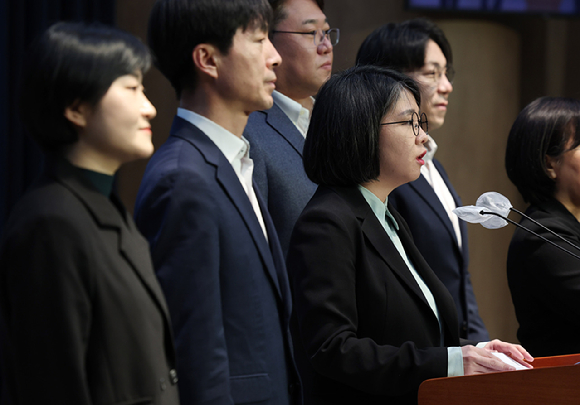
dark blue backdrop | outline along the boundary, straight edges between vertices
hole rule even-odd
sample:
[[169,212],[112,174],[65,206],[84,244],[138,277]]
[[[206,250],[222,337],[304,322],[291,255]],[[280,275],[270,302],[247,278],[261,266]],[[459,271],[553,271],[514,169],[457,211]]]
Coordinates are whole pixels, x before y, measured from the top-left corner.
[[455,0],[406,0],[408,10],[434,11],[457,11],[495,13],[545,14],[564,15],[580,15],[580,0],[545,0],[541,1],[519,0],[473,0],[469,1]]
[[25,135],[19,120],[17,107],[19,74],[27,47],[34,38],[53,23],[62,20],[73,21],[100,22],[113,25],[115,21],[116,0],[0,0],[0,204],[0,234],[3,229],[8,215],[13,205],[38,174],[42,164],[42,154],[29,137]]
[[[42,165],[42,154],[33,142],[24,132],[19,120],[17,108],[19,75],[27,47],[36,36],[52,24],[60,20],[75,21],[98,22],[114,25],[116,18],[116,0],[0,0],[0,235],[11,208],[38,174]],[[9,403],[2,387],[2,375],[0,370],[0,404],[5,405]],[[0,327],[0,339],[2,339],[2,332]]]

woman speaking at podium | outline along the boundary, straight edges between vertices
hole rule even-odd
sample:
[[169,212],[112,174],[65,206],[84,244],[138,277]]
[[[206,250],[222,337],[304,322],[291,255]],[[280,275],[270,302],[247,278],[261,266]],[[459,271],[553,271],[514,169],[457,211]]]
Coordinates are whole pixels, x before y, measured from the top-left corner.
[[398,72],[374,66],[358,66],[332,77],[322,88],[317,97],[304,148],[304,164],[307,176],[320,186],[299,218],[293,232],[288,257],[288,269],[294,296],[296,354],[304,388],[305,403],[321,405],[354,404],[415,404],[420,383],[430,378],[501,371],[515,369],[490,354],[491,349],[504,352],[519,360],[533,360],[521,346],[495,340],[480,348],[459,338],[459,325],[453,299],[414,246],[406,221],[388,204],[388,195],[395,187],[418,178],[425,153],[428,126],[427,119],[419,110],[420,96],[418,86],[412,79]]

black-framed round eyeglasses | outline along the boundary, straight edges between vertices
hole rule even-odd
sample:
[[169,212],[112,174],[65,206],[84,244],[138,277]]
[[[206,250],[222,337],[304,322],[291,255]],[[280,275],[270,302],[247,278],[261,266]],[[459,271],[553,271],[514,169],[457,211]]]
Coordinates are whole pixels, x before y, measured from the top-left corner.
[[404,124],[411,125],[415,136],[419,136],[419,128],[421,128],[427,135],[428,131],[428,122],[427,117],[425,113],[420,114],[413,112],[411,120],[400,121],[394,122],[385,123],[381,123],[381,125]]
[[307,32],[285,31],[277,30],[273,30],[271,34],[282,33],[289,34],[308,35],[312,35],[313,39],[314,45],[317,46],[324,42],[327,38],[331,45],[334,46],[338,44],[340,37],[340,30],[337,28],[330,28],[332,29],[324,30],[320,29]]

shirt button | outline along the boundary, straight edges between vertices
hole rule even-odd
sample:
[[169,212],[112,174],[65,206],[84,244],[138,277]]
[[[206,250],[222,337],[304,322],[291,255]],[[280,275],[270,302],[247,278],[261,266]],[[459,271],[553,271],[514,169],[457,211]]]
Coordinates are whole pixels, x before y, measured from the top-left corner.
[[167,384],[166,386],[165,380],[166,379],[162,378],[160,380],[160,387],[162,391],[165,391],[167,388]]
[[171,369],[169,372],[170,382],[171,380],[172,385],[173,385],[177,384],[178,380],[178,378],[177,373],[175,369]]

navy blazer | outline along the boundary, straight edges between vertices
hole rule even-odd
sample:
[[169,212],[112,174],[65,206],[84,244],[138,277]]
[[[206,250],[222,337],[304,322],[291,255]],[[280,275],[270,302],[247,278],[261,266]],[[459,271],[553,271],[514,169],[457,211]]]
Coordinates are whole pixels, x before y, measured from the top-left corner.
[[250,116],[244,134],[251,144],[250,155],[254,162],[254,177],[256,184],[265,200],[278,234],[284,255],[286,256],[293,227],[301,212],[316,190],[316,185],[308,179],[304,170],[302,156],[305,138],[282,110],[275,103],[270,110],[253,112]]
[[[406,221],[411,231],[415,244],[431,268],[447,288],[453,297],[458,313],[460,324],[461,337],[478,341],[484,341],[489,340],[489,336],[479,312],[468,269],[468,250],[467,227],[463,220],[459,221],[463,247],[459,248],[453,226],[441,202],[423,175],[416,180],[403,185],[394,190],[389,196],[389,201],[397,210]],[[435,158],[433,161],[449,190],[457,206],[462,206],[461,200],[454,189],[442,165]]]
[[147,166],[137,198],[135,213],[137,225],[149,241],[156,272],[166,296],[175,331],[180,396],[183,405],[240,403],[292,404],[289,391],[297,380],[292,354],[289,327],[291,299],[283,257],[272,221],[258,191],[256,193],[268,235],[266,239],[250,202],[233,168],[219,149],[200,129],[176,116],[169,138],[153,156]]
[[63,159],[50,160],[40,179],[16,205],[6,226],[0,253],[0,305],[7,335],[4,347],[6,378],[12,401],[14,405],[55,404],[93,405],[98,404],[138,404],[175,405],[179,403],[175,370],[175,355],[168,311],[162,291],[155,277],[147,243],[118,199],[104,197],[80,171]]
[[[517,338],[533,356],[549,356],[580,353],[580,263],[578,259],[549,244],[541,239],[517,227],[509,247],[507,262],[507,270],[508,282],[519,326]],[[580,247],[580,223],[561,203],[554,199],[537,205],[532,205],[526,211],[527,215],[576,245]],[[579,251],[523,217],[520,224],[532,230],[551,241],[578,255]]]
[[430,290],[437,304],[444,337],[442,343],[438,320],[403,259],[357,187],[332,187],[320,186],[298,220],[292,236],[288,260],[288,269],[291,281],[300,342],[303,346],[299,363],[305,388],[305,403],[309,405],[396,404],[416,404],[419,384],[426,379],[447,376],[448,358],[446,346],[458,346],[467,342],[460,340],[456,312],[452,297],[430,268],[414,245],[408,228],[398,213],[389,207],[400,228],[398,234],[411,262]]

